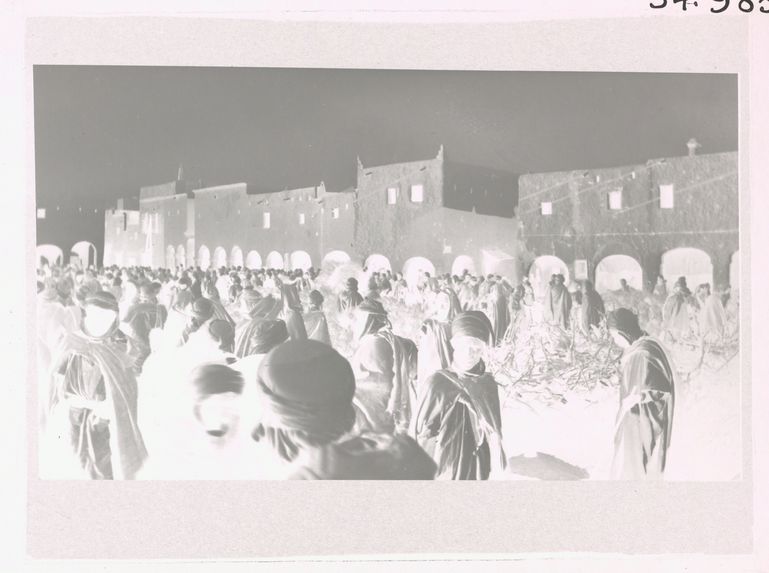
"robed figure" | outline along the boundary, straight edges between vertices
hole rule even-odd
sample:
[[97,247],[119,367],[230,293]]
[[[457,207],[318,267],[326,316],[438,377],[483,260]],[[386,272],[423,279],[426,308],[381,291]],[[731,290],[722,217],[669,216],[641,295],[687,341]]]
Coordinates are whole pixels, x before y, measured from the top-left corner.
[[460,314],[452,323],[452,344],[454,355],[451,367],[436,372],[427,380],[416,415],[412,431],[418,442],[438,465],[437,479],[464,480],[486,480],[493,474],[501,475],[507,465],[502,443],[501,412],[497,383],[487,370],[481,357],[484,350],[490,348],[493,338],[488,319],[479,310]]
[[598,327],[603,319],[605,314],[605,308],[603,300],[590,281],[585,281],[582,286],[582,300],[580,310],[580,328],[587,336],[591,333],[593,327]]
[[617,344],[624,348],[620,366],[620,405],[616,421],[612,475],[614,479],[634,480],[643,479],[660,479],[664,472],[671,439],[675,392],[674,373],[669,359],[661,343],[644,333],[639,327],[636,315],[627,309],[621,308],[609,314],[607,321],[609,331]]
[[42,442],[43,472],[46,477],[97,479],[132,479],[143,463],[147,455],[137,422],[137,386],[129,358],[115,337],[118,331],[118,303],[110,293],[101,292],[88,296],[85,302],[82,330],[65,335],[53,361],[49,397],[49,413]]
[[356,374],[356,396],[355,402],[358,430],[391,433],[397,430],[405,431],[410,423],[415,395],[414,381],[417,375],[417,348],[413,341],[394,334],[385,310],[380,302],[366,299],[356,309],[355,335],[360,342],[352,359],[353,370]]
[[545,300],[544,311],[545,320],[550,324],[559,326],[564,329],[569,329],[570,325],[570,316],[572,304],[572,298],[566,287],[563,275],[557,274],[552,277],[548,288],[547,295]]

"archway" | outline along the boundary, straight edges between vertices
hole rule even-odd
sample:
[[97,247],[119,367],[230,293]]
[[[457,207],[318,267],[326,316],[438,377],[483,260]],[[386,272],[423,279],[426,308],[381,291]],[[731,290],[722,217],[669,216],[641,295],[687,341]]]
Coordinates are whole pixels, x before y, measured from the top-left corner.
[[54,265],[61,265],[63,261],[63,252],[61,248],[55,245],[47,244],[36,246],[36,260],[39,267],[48,264],[49,266]]
[[211,261],[211,257],[209,249],[203,244],[198,251],[198,265],[202,270],[206,270],[210,267]]
[[227,253],[223,247],[217,247],[214,252],[213,257],[213,264],[214,268],[218,270],[219,268],[227,266]]
[[97,258],[97,251],[93,243],[86,241],[81,241],[72,246],[70,253],[70,263],[82,267],[95,266]]
[[740,263],[739,250],[732,254],[730,261],[729,272],[729,285],[732,291],[735,292],[739,290],[740,284]]
[[267,255],[266,262],[266,267],[269,269],[284,269],[283,257],[276,251],[272,251]]
[[312,265],[311,257],[307,252],[298,250],[291,253],[290,258],[290,265],[292,270],[296,270],[298,269],[305,270],[309,269]]
[[243,253],[240,247],[234,246],[231,251],[230,256],[230,266],[235,267],[243,267]]
[[174,248],[172,245],[168,245],[166,249],[166,267],[169,269],[174,269],[176,265],[176,253]]
[[596,267],[595,276],[595,287],[599,292],[603,292],[620,289],[620,280],[625,279],[632,288],[639,290],[643,290],[643,272],[640,263],[628,255],[617,254],[607,256],[600,261]]
[[351,260],[351,258],[346,252],[339,250],[329,252],[324,256],[322,261],[321,266],[332,265],[339,265],[349,263]]
[[713,265],[710,257],[705,251],[696,248],[685,247],[672,249],[663,254],[660,273],[667,282],[670,289],[674,283],[681,276],[685,277],[688,287],[693,291],[701,284],[706,283],[713,284]]
[[410,287],[414,287],[418,285],[424,273],[430,273],[431,277],[435,275],[435,266],[426,258],[417,256],[409,259],[404,263],[403,270],[403,274],[404,278]]
[[559,258],[551,255],[544,255],[536,258],[533,262],[529,270],[528,276],[535,293],[537,297],[545,295],[548,284],[553,274],[563,274],[567,286],[570,281],[570,275],[566,263]]
[[364,268],[366,268],[368,272],[385,272],[392,269],[389,259],[383,255],[379,254],[371,254],[366,260],[364,264]]
[[475,264],[472,258],[466,255],[458,255],[454,261],[451,268],[451,274],[453,275],[460,276],[466,271],[471,274],[475,275],[477,273]]
[[181,266],[183,267],[187,266],[186,255],[185,247],[181,244],[176,247],[176,262],[177,266]]
[[257,251],[252,250],[248,252],[246,257],[245,266],[249,269],[253,270],[262,268],[262,261],[261,257]]

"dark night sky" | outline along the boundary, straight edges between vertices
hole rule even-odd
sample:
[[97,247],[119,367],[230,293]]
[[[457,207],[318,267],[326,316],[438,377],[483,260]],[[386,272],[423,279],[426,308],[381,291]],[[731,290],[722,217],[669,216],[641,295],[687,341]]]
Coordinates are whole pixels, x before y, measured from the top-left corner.
[[686,154],[686,141],[693,136],[701,142],[703,153],[738,149],[737,80],[735,75],[520,72],[467,72],[205,68],[36,66],[34,75],[37,196],[41,203],[84,197],[137,197],[139,186],[173,181],[181,161],[186,179],[212,185],[246,181],[252,189],[262,191],[314,185],[323,180],[332,191],[354,184],[357,154],[366,166],[429,158],[444,144],[448,159],[523,173],[642,163],[651,158]]

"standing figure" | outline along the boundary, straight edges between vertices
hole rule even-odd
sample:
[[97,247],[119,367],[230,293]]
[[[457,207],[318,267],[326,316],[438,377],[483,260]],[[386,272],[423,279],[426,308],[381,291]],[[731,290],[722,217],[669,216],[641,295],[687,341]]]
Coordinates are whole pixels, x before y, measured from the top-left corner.
[[545,301],[544,315],[547,323],[559,326],[563,329],[568,330],[570,326],[570,315],[572,303],[571,296],[566,287],[564,276],[560,274],[556,274],[552,276]]
[[460,314],[452,323],[452,335],[453,361],[451,367],[435,373],[428,380],[416,414],[413,436],[438,465],[437,479],[470,480],[486,480],[493,474],[500,475],[506,467],[506,459],[502,445],[501,411],[497,385],[492,375],[486,372],[482,355],[489,350],[493,336],[487,319],[479,310]]
[[342,313],[355,308],[363,302],[363,298],[358,291],[358,281],[354,278],[348,278],[346,284],[346,289],[339,295],[338,304],[339,313]]
[[675,393],[674,372],[669,359],[661,344],[641,330],[636,315],[626,308],[620,308],[610,313],[606,319],[609,332],[616,344],[623,349],[620,365],[621,373],[619,394],[620,406],[617,414],[612,475],[613,479],[660,479],[664,473],[671,436]]
[[152,349],[150,342],[150,333],[155,329],[163,329],[168,315],[166,308],[158,302],[153,285],[145,282],[139,289],[139,295],[137,301],[129,307],[122,320],[126,328],[126,334],[128,341],[128,356],[133,362],[136,374],[140,373],[144,363],[150,354]]
[[417,372],[417,349],[413,341],[394,334],[385,310],[380,302],[367,299],[356,308],[355,338],[359,339],[359,345],[352,360],[353,369],[356,374],[357,384],[356,394],[359,417],[359,427],[379,432],[391,433],[395,430],[407,430],[411,417],[412,402],[415,398],[414,382]]
[[705,283],[698,288],[698,295],[700,311],[698,316],[700,337],[702,343],[710,343],[722,341],[724,335],[726,323],[726,312],[719,296],[711,292],[711,288],[709,284]]
[[663,307],[663,331],[674,341],[681,339],[690,333],[691,329],[690,306],[691,292],[688,288],[685,277],[679,277],[676,282],[672,292],[666,301]]
[[580,327],[584,334],[590,336],[593,327],[598,327],[603,319],[605,314],[605,308],[603,300],[599,293],[595,289],[591,281],[587,280],[582,283],[582,297],[580,319]]
[[308,338],[314,340],[321,342],[330,346],[331,342],[327,321],[323,309],[324,297],[318,290],[312,290],[309,294],[309,311],[303,316]]
[[503,288],[500,283],[494,282],[490,286],[486,304],[486,313],[490,320],[495,341],[500,342],[506,332],[510,322],[510,317],[508,311],[508,303]]
[[41,450],[46,457],[43,466],[52,477],[99,479],[132,479],[146,458],[146,451],[137,423],[137,384],[124,349],[114,341],[118,330],[118,304],[113,295],[103,291],[88,296],[85,301],[83,322],[80,331],[66,335],[54,359],[51,379],[48,420]]
[[282,310],[282,318],[285,322],[287,327],[290,339],[295,340],[303,340],[307,339],[307,334],[305,324],[302,315],[302,307],[299,292],[299,278],[282,275],[279,278],[278,286],[281,294]]

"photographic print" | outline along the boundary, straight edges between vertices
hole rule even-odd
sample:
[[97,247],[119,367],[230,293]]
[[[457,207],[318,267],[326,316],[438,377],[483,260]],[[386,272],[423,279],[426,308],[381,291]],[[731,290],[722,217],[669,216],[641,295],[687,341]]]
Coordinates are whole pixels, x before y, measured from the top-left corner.
[[643,480],[728,481],[742,480],[737,74],[171,67],[35,65],[34,80],[37,317],[36,332],[38,466],[43,479],[128,480]]

